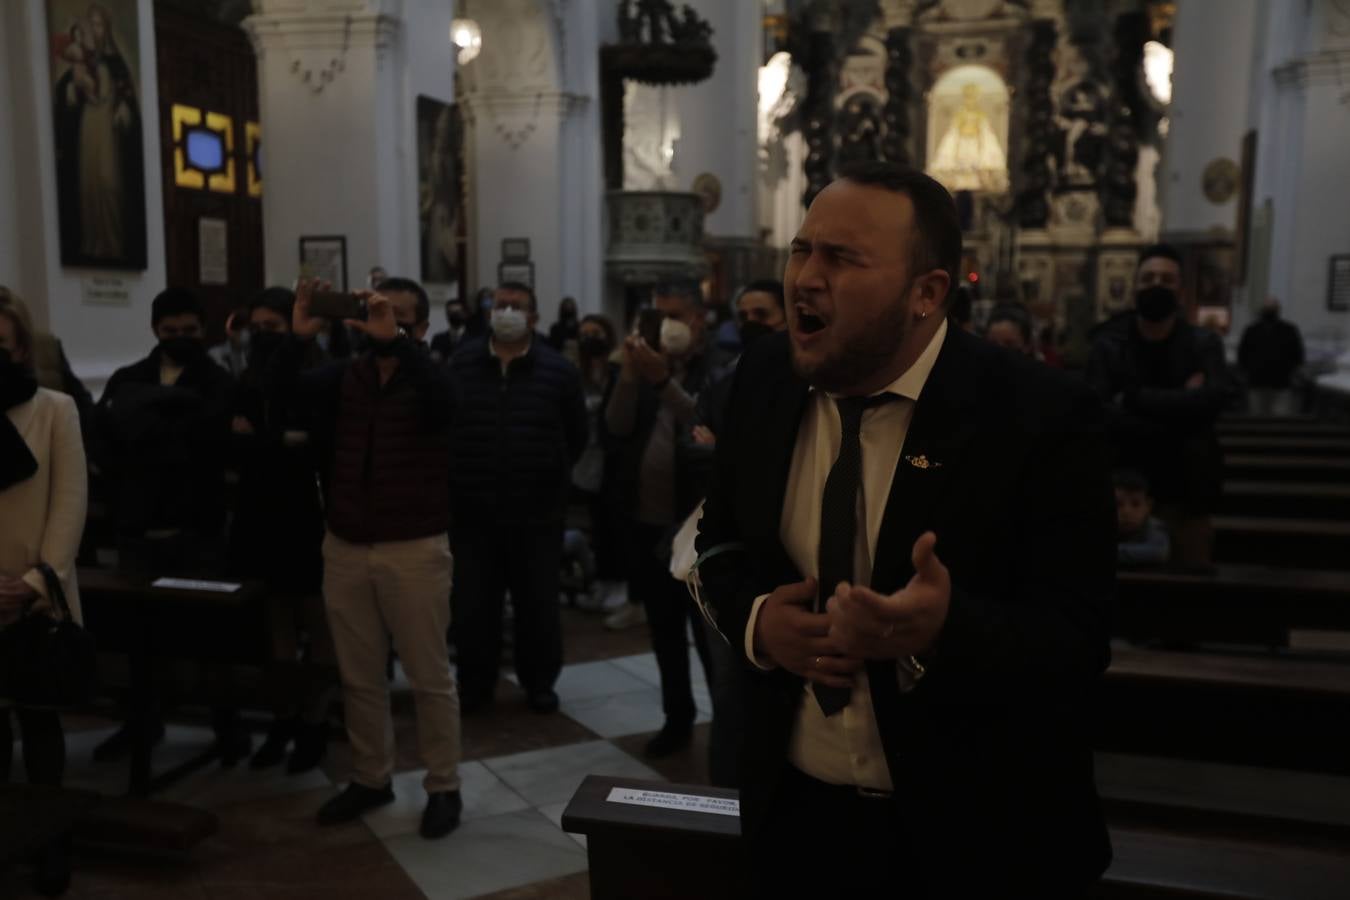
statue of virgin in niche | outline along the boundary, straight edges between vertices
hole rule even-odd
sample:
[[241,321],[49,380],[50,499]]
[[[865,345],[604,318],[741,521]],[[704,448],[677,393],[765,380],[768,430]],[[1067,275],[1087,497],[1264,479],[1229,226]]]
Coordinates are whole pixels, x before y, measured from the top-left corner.
[[980,87],[971,81],[961,86],[961,104],[953,113],[949,124],[939,141],[928,168],[931,175],[940,181],[951,191],[967,190],[972,191],[1001,192],[1008,188],[1006,153],[980,102]]

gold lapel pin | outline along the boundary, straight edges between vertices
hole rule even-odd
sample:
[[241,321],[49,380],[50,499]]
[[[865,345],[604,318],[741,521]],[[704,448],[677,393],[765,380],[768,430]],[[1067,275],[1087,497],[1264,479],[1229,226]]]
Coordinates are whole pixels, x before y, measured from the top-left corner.
[[940,468],[943,464],[939,461],[931,461],[923,454],[916,456],[906,456],[905,459],[911,466],[920,469]]

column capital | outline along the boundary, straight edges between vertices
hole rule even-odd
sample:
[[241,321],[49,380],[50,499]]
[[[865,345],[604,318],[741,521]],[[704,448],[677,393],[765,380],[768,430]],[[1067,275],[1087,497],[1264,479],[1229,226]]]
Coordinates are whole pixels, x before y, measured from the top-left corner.
[[401,18],[385,12],[326,10],[314,13],[282,10],[277,12],[256,14],[245,19],[241,24],[251,39],[256,53],[261,57],[270,49],[282,52],[320,50],[341,51],[354,46],[373,47],[379,51],[387,49],[396,42],[401,24]]

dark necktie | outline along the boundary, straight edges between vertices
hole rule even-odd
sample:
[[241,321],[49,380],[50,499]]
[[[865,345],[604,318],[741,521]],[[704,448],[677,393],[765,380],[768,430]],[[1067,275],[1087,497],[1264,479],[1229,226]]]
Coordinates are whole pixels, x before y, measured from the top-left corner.
[[[865,410],[897,398],[890,393],[869,397],[844,397],[836,400],[841,422],[841,441],[838,455],[828,475],[822,500],[818,562],[818,585],[817,612],[824,612],[827,601],[841,580],[853,583],[857,526],[857,498],[861,483],[862,466],[860,438],[861,419]],[[832,716],[848,705],[851,690],[812,683],[813,692],[825,716]]]

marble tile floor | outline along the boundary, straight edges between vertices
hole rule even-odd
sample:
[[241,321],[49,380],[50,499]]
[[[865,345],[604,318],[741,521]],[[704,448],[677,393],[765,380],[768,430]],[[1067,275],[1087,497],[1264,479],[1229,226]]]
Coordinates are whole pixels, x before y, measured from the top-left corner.
[[[335,740],[321,768],[292,778],[279,768],[265,771],[209,766],[172,785],[158,797],[210,809],[221,818],[221,830],[182,862],[168,864],[85,853],[79,858],[71,898],[285,898],[427,897],[432,898],[579,898],[588,896],[584,837],[563,832],[559,822],[568,800],[585,775],[594,773],[656,779],[706,780],[707,724],[699,724],[690,749],[650,766],[642,758],[642,745],[661,724],[659,682],[654,657],[648,653],[580,661],[565,668],[557,687],[563,702],[561,713],[542,717],[529,711],[516,686],[505,678],[493,710],[465,721],[462,773],[465,809],[461,828],[444,840],[427,842],[416,834],[424,800],[416,752],[416,727],[409,703],[395,703],[396,758],[395,802],[349,825],[322,830],[313,824],[313,814],[342,782],[350,755],[345,741]],[[125,788],[125,765],[94,765],[91,751],[114,727],[105,721],[84,717],[71,721],[68,736],[68,783],[117,795]],[[154,758],[157,772],[193,756],[211,741],[209,728],[172,723]],[[26,869],[0,875],[0,898],[32,896]],[[710,707],[702,670],[694,657],[692,670],[701,723],[708,722]],[[393,686],[397,694],[408,690],[400,672]]]

